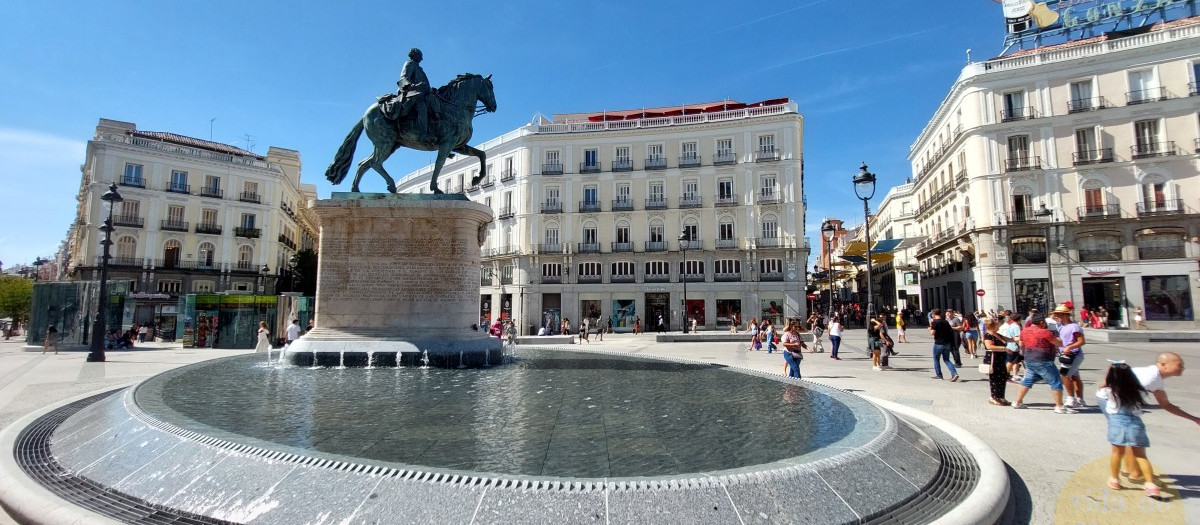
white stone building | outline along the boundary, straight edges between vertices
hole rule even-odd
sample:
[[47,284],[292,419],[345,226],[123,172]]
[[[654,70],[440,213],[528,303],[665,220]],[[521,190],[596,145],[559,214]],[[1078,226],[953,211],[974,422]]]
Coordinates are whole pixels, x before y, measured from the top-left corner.
[[916,256],[917,242],[922,240],[919,225],[916,220],[918,208],[917,198],[913,190],[915,185],[910,182],[890,189],[880,202],[876,214],[872,216],[870,223],[871,240],[878,246],[880,241],[899,239],[904,240],[882,258],[889,259],[873,266],[874,290],[880,295],[875,301],[877,310],[886,307],[894,309],[921,309],[918,260]]
[[300,183],[301,164],[299,152],[272,146],[265,156],[223,144],[162,132],[139,131],[133,123],[101,119],[85,153],[76,219],[67,235],[65,262],[68,276],[79,279],[98,279],[103,236],[100,228],[109,215],[108,205],[100,199],[114,182],[123,200],[114,206],[109,279],[131,281],[135,323],[161,321],[171,327],[180,294],[234,291],[274,293],[280,290],[278,281],[296,250],[314,247],[316,228],[306,209],[309,200],[317,198],[315,186]]
[[1196,328],[1194,302],[1200,290],[1200,138],[1200,18],[1194,17],[1022,51],[966,66],[911,149],[919,233],[930,237],[917,250],[923,307],[1028,309],[1071,299],[1077,308],[1106,306],[1113,326],[1128,326],[1136,309],[1143,308],[1152,328]]
[[[683,292],[686,285],[688,311],[700,330],[728,329],[735,314],[744,322],[767,315],[777,320],[805,315],[805,262],[809,253],[804,231],[802,120],[793,101],[780,99],[748,104],[726,101],[675,107],[562,115],[538,120],[476,147],[488,153],[488,177],[477,187],[466,187],[479,166],[476,158],[460,156],[446,164],[440,184],[445,191],[465,191],[472,200],[489,204],[497,212],[483,248],[484,262],[481,271],[481,319],[514,318],[522,332],[567,318],[576,326],[581,316],[604,322],[611,318],[616,331],[630,331],[639,317],[645,331],[653,331],[660,313],[671,331],[680,327]],[[403,177],[399,192],[426,191],[430,167]],[[684,231],[693,239],[686,243],[686,265],[679,240]]]

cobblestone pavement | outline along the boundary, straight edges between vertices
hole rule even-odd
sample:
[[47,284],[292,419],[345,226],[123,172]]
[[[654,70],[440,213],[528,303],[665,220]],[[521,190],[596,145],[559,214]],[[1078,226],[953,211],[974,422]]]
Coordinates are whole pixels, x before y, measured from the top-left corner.
[[[1094,408],[1067,415],[1055,415],[1047,386],[1036,384],[1026,400],[1031,409],[1023,411],[989,405],[986,377],[977,371],[979,361],[965,356],[959,383],[931,380],[930,336],[921,328],[909,329],[910,343],[897,344],[898,356],[892,358],[892,371],[873,371],[865,352],[865,331],[849,330],[843,338],[841,362],[829,359],[827,354],[809,354],[801,366],[804,379],[868,396],[908,405],[955,423],[987,441],[1009,465],[1015,499],[1014,523],[1200,523],[1200,427],[1156,408],[1143,416],[1152,442],[1148,454],[1167,487],[1168,501],[1152,501],[1129,484],[1123,491],[1111,491],[1104,486],[1108,452],[1104,418]],[[182,349],[175,345],[156,345],[132,351],[110,352],[107,363],[85,363],[85,353],[69,352],[49,356],[23,350],[20,341],[0,341],[0,429],[23,415],[72,396],[125,385],[184,364],[248,351]],[[1200,344],[1191,343],[1088,343],[1082,372],[1089,403],[1094,405],[1094,390],[1108,364],[1106,359],[1124,359],[1133,366],[1150,365],[1160,351],[1176,351],[1196,369],[1166,381],[1171,400],[1193,414],[1200,414]],[[761,351],[750,352],[746,343],[655,343],[653,335],[610,334],[602,341],[579,344],[576,348],[692,359],[782,374],[783,357]],[[0,511],[0,525],[15,523]],[[1015,390],[1010,383],[1008,398],[1015,399]]]

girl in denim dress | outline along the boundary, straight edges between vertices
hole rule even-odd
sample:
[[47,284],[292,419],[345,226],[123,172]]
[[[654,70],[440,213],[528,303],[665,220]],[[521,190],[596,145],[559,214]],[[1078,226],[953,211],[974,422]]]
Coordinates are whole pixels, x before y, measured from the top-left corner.
[[1119,471],[1125,453],[1132,454],[1145,476],[1143,487],[1148,497],[1158,498],[1160,490],[1154,481],[1153,471],[1144,451],[1150,444],[1140,413],[1146,403],[1143,396],[1146,391],[1128,365],[1121,361],[1115,361],[1109,368],[1104,381],[1096,393],[1098,404],[1107,420],[1107,438],[1111,445],[1109,488],[1121,490]]

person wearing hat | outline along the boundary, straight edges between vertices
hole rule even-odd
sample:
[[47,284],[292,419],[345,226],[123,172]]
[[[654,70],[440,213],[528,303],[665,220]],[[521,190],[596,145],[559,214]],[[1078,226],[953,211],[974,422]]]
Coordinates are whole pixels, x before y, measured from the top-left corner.
[[1082,394],[1082,383],[1079,372],[1084,356],[1082,348],[1085,343],[1085,338],[1081,327],[1072,318],[1071,308],[1065,303],[1057,306],[1051,314],[1058,326],[1058,334],[1062,344],[1059,350],[1059,360],[1062,365],[1060,369],[1065,392],[1064,404],[1069,407],[1081,407],[1086,406]]

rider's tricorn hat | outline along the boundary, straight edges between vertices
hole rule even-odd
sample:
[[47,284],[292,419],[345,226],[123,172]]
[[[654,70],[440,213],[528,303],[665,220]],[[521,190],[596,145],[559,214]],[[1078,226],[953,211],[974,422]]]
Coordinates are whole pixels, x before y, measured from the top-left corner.
[[418,48],[414,47],[409,50],[408,56],[412,57],[415,54],[420,55],[424,56],[423,55],[422,51]]

